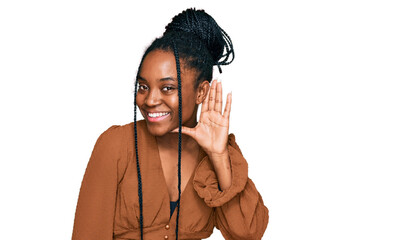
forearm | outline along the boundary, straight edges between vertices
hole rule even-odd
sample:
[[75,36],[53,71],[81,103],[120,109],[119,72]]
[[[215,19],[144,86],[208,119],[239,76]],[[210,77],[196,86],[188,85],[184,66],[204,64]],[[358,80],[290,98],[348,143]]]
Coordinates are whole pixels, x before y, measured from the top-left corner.
[[229,152],[227,151],[223,154],[215,155],[213,154],[208,156],[211,161],[218,179],[220,187],[222,191],[227,189],[231,186],[232,176],[230,162],[229,156]]

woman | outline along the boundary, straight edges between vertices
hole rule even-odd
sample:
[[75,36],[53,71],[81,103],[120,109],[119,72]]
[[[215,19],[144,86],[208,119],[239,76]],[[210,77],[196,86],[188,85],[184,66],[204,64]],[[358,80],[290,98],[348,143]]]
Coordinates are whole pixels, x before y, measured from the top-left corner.
[[[235,141],[235,135],[228,134],[231,103],[231,94],[227,95],[226,103],[222,113],[222,84],[214,80],[210,86],[213,66],[227,65],[233,61],[233,47],[229,36],[218,26],[213,18],[202,10],[188,9],[173,18],[172,22],[166,26],[166,31],[148,47],[142,58],[135,83],[134,122],[122,126],[114,125],[101,134],[95,145],[82,182],[76,212],[72,239],[199,239],[208,238],[216,226],[226,239],[261,239],[268,223],[268,210],[265,206],[261,197],[248,175],[247,163]],[[136,105],[145,119],[136,122]],[[202,104],[201,115],[198,123],[196,116],[199,104]]]

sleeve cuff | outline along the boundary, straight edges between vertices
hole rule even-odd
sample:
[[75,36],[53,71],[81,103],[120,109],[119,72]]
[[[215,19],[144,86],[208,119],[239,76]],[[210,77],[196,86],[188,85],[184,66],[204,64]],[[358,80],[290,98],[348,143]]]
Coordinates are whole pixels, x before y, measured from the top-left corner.
[[207,156],[205,156],[197,167],[193,181],[194,188],[197,193],[205,202],[210,207],[218,207],[228,202],[244,189],[248,178],[248,165],[239,148],[235,141],[235,136],[231,133],[228,138],[228,148],[231,166],[232,176],[231,185],[228,189],[221,191],[217,177],[212,164]]

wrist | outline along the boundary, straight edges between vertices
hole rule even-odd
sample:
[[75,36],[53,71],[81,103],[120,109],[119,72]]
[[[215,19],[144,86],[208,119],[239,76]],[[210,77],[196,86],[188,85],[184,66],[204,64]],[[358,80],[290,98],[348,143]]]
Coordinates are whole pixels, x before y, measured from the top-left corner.
[[227,149],[223,152],[219,153],[209,153],[208,155],[211,160],[215,162],[220,161],[228,160],[229,158],[229,153]]

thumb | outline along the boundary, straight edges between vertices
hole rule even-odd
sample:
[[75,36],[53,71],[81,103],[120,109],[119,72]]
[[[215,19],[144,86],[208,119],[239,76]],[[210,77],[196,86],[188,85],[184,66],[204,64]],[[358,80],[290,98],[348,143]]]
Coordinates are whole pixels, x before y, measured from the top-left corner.
[[[194,138],[195,134],[195,130],[194,128],[190,128],[188,127],[182,126],[182,133]],[[172,132],[177,133],[179,132],[179,128],[176,128],[171,131]]]

